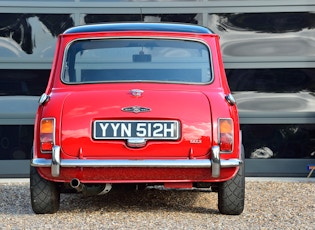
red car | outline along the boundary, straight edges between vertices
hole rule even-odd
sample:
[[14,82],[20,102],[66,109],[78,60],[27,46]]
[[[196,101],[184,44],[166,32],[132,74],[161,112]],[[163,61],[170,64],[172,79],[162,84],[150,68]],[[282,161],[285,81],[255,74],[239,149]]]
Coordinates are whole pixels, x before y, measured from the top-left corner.
[[31,162],[30,187],[32,208],[35,213],[54,213],[58,211],[60,203],[60,193],[70,189],[89,195],[106,193],[120,184],[136,185],[141,187],[161,185],[167,188],[194,188],[207,187],[218,192],[218,208],[221,213],[236,215],[242,213],[244,206],[245,187],[244,170],[244,153],[242,145],[237,108],[229,89],[221,56],[218,36],[205,27],[193,25],[162,23],[116,23],[80,26],[69,29],[59,36],[49,82],[45,92],[41,97],[35,121],[33,155]]

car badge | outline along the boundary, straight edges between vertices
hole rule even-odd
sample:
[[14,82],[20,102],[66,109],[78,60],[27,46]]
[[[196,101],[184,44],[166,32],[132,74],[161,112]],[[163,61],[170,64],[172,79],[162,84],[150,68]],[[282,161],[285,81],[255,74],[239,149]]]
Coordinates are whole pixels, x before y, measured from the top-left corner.
[[137,97],[141,97],[144,91],[139,89],[131,89],[130,91],[132,95],[132,96]]
[[139,113],[145,112],[149,112],[152,110],[149,108],[137,106],[132,106],[130,107],[126,107],[122,108],[122,111],[126,112]]

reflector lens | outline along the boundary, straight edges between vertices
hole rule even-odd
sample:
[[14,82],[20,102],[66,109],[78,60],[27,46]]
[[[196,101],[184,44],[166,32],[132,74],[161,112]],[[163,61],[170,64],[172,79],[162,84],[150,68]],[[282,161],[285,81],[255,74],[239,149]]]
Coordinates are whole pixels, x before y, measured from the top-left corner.
[[233,151],[234,135],[233,120],[228,118],[226,119],[219,119],[219,129],[220,147],[220,151],[223,152],[231,152]]
[[52,151],[53,143],[51,142],[42,142],[41,145],[41,150],[47,152],[48,151]]

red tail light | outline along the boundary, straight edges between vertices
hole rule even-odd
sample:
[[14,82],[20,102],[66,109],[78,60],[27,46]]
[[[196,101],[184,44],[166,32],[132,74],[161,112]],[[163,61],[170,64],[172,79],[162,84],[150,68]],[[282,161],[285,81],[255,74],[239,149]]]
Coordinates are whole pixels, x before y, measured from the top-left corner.
[[229,118],[225,118],[223,119],[219,119],[219,138],[220,151],[223,152],[231,152],[233,151],[234,137],[234,129],[233,120]]
[[55,119],[53,118],[45,118],[41,120],[40,129],[40,141],[41,151],[44,152],[51,152],[54,144],[55,128]]

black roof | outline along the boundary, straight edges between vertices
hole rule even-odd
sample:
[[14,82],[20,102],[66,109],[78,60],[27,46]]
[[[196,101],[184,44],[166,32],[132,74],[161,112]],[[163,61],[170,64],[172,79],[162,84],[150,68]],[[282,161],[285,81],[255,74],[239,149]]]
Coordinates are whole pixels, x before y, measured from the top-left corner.
[[98,24],[88,25],[73,27],[65,31],[64,34],[80,33],[89,32],[94,32],[117,31],[140,31],[138,30],[144,31],[177,32],[199,33],[202,34],[212,34],[213,32],[209,29],[205,27],[190,24],[162,23],[146,23],[144,22],[140,23],[120,23]]

